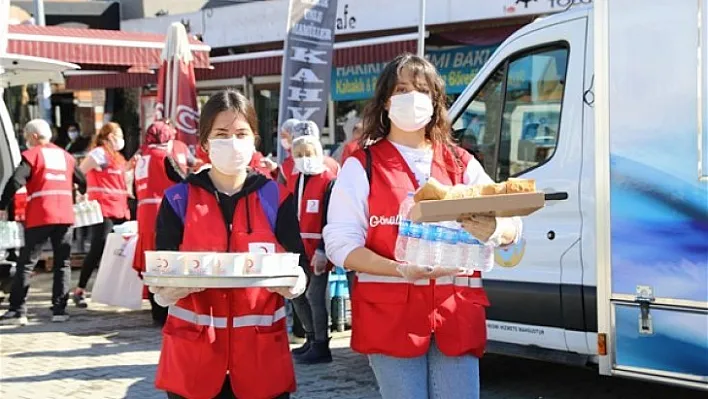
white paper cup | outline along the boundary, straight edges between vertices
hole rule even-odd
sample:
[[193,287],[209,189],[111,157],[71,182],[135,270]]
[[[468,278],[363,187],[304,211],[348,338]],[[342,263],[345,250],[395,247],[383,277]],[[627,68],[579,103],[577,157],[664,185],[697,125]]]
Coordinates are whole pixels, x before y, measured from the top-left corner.
[[288,270],[295,269],[299,267],[300,257],[300,255],[295,253],[286,253],[281,255],[283,255],[283,268],[284,270]]
[[207,275],[212,275],[213,271],[213,267],[216,259],[216,255],[212,253],[192,252],[184,253],[184,263],[187,274],[200,276]]
[[260,273],[264,275],[277,275],[282,274],[283,266],[284,254],[263,254],[261,261],[261,268]]
[[184,259],[184,253],[175,251],[145,251],[146,263],[146,272],[150,274],[159,275],[185,275],[186,273]]
[[228,253],[213,253],[214,259],[212,266],[212,271],[213,275],[226,276],[239,276],[243,274],[243,270],[245,258],[242,254]]

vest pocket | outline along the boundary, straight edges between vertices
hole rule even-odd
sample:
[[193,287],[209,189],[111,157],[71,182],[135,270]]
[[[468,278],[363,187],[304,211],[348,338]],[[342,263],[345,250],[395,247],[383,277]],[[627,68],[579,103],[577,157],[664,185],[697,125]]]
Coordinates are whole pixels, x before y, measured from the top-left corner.
[[470,353],[480,358],[483,355],[487,340],[486,319],[486,308],[488,304],[484,295],[480,295],[476,290],[464,287],[455,287],[455,316],[457,320],[457,331],[451,332],[459,334],[455,337],[457,350],[448,355],[461,355]]
[[[236,330],[231,343],[231,363],[230,378],[237,397],[273,397],[284,392],[293,390],[295,381],[294,370],[289,347],[288,337],[284,330],[279,331],[258,333],[253,330],[245,329],[241,331]],[[271,378],[267,376],[277,376],[277,378]]]
[[205,336],[205,332],[208,327],[203,325],[198,325],[184,321],[173,316],[169,316],[162,332],[166,335],[173,337],[190,341],[194,341],[199,339],[203,336]]
[[375,304],[402,304],[407,302],[410,288],[410,284],[400,283],[379,283],[357,282],[354,294],[357,298],[356,299]]

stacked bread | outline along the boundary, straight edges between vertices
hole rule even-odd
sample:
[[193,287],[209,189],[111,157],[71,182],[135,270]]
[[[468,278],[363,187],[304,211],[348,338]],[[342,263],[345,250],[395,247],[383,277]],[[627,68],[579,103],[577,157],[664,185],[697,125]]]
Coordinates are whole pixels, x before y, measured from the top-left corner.
[[461,184],[453,186],[447,186],[442,184],[434,178],[430,178],[414,195],[415,202],[435,200],[449,200],[456,199],[475,198],[483,196],[528,193],[536,192],[535,180],[531,179],[524,179],[510,178],[505,182],[499,183],[472,185],[465,185]]

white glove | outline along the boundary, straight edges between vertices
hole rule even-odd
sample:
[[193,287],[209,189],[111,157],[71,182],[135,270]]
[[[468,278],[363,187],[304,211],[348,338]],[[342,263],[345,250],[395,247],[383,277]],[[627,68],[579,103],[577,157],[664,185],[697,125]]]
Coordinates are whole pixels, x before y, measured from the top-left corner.
[[419,280],[431,279],[435,279],[448,276],[454,276],[467,273],[467,269],[456,267],[443,267],[421,266],[412,264],[402,263],[397,267],[397,270],[401,275],[405,279],[412,282]]
[[313,269],[316,276],[319,276],[325,273],[327,265],[327,258],[325,253],[323,250],[317,249],[311,261],[311,265]]
[[270,291],[279,294],[287,299],[293,299],[303,294],[307,287],[307,277],[304,271],[301,267],[297,267],[298,278],[295,285],[292,287],[272,287],[267,289]]
[[175,304],[179,300],[193,293],[204,291],[204,288],[173,287],[167,287],[149,286],[149,291],[153,293],[155,302],[162,307],[167,307]]

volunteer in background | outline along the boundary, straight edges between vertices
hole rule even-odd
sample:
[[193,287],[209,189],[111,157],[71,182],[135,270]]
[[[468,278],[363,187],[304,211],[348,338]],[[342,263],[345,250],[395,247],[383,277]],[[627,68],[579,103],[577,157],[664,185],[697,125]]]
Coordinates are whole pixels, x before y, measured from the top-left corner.
[[[280,168],[281,174],[281,182],[288,186],[292,185],[291,179],[297,172],[294,167],[294,161],[291,153],[292,143],[294,138],[304,135],[312,134],[315,130],[320,131],[314,122],[304,121],[308,123],[302,124],[298,119],[287,119],[281,128],[281,144],[288,154],[284,160]],[[331,157],[325,155],[324,160],[325,166],[335,175],[339,174],[340,167],[338,163]],[[295,130],[296,125],[299,130]]]
[[128,164],[120,152],[124,147],[125,143],[122,130],[118,124],[111,122],[104,125],[93,139],[92,148],[80,165],[80,170],[87,176],[87,192],[89,200],[97,200],[101,207],[102,214],[104,219],[103,223],[91,226],[91,240],[89,252],[84,259],[77,288],[74,290],[73,299],[76,305],[81,308],[86,308],[85,291],[92,273],[100,264],[107,235],[111,233],[114,226],[123,223],[131,217],[128,206],[128,192],[126,180],[126,173]]
[[[447,115],[444,83],[432,64],[423,58],[404,53],[385,67],[377,83],[374,97],[364,112],[362,141],[371,140],[376,142],[347,160],[333,188],[324,235],[328,257],[334,262],[357,272],[352,308],[353,314],[352,349],[368,356],[383,398],[479,398],[478,358],[482,356],[486,342],[485,308],[488,304],[480,273],[462,276],[456,269],[434,269],[398,262],[393,259],[398,225],[373,223],[369,220],[396,220],[401,204],[409,192],[413,192],[431,176],[447,185],[489,183],[493,181],[469,154],[452,143]],[[477,217],[466,221],[463,226],[478,239],[500,245],[512,244],[521,234],[521,220]],[[371,175],[369,180],[365,170],[367,150],[371,158]]]
[[53,262],[52,321],[61,322],[68,320],[66,306],[69,294],[71,274],[70,265],[71,241],[71,227],[74,223],[73,202],[73,189],[75,183],[81,192],[86,191],[86,181],[84,175],[76,168],[74,159],[69,153],[50,142],[52,133],[49,125],[45,120],[36,119],[28,122],[24,129],[24,137],[29,148],[22,153],[22,159],[4,189],[0,202],[0,219],[5,220],[7,216],[6,211],[16,191],[26,185],[28,201],[26,207],[25,232],[25,245],[20,251],[10,297],[9,310],[0,317],[1,322],[22,325],[27,324],[26,298],[29,288],[29,280],[39,255],[39,247],[49,238],[52,246],[54,263]]
[[[135,190],[138,203],[137,208],[138,238],[136,246],[133,268],[140,273],[145,272],[145,251],[154,251],[155,241],[155,224],[159,207],[166,189],[184,180],[186,169],[186,156],[184,168],[173,158],[173,145],[176,132],[172,126],[159,120],[148,127],[145,138],[145,144],[137,158],[135,170]],[[167,309],[159,305],[154,301],[153,294],[149,293],[153,320],[160,325],[164,324],[167,317]]]
[[[324,206],[328,201],[332,183],[336,177],[324,164],[324,154],[319,138],[319,132],[315,124],[313,134],[301,136],[293,140],[292,153],[297,174],[290,180],[291,184],[290,191],[294,194],[297,205],[300,232],[310,264],[309,284],[305,295],[293,300],[294,309],[302,323],[306,333],[306,341],[304,345],[292,351],[297,362],[307,364],[332,362],[328,336],[329,322],[326,305],[329,274],[332,268],[326,257],[321,233],[326,219]],[[313,122],[299,122],[305,124]],[[299,130],[297,125],[294,130]]]
[[343,127],[346,139],[337,149],[333,154],[332,157],[342,165],[343,165],[347,158],[359,148],[359,141],[363,130],[361,120],[357,116],[346,121]]
[[259,252],[292,252],[301,254],[298,280],[296,286],[268,289],[260,288],[209,289],[150,287],[158,304],[169,307],[156,379],[157,388],[167,391],[170,398],[287,398],[296,388],[295,375],[289,348],[286,326],[286,315],[283,297],[293,298],[305,292],[307,281],[304,269],[309,265],[299,233],[296,207],[291,194],[278,183],[248,168],[255,146],[258,123],[253,105],[241,94],[231,89],[215,93],[202,108],[199,124],[199,143],[208,155],[212,167],[190,176],[185,181],[167,190],[159,210],[156,229],[156,250],[172,251]]

